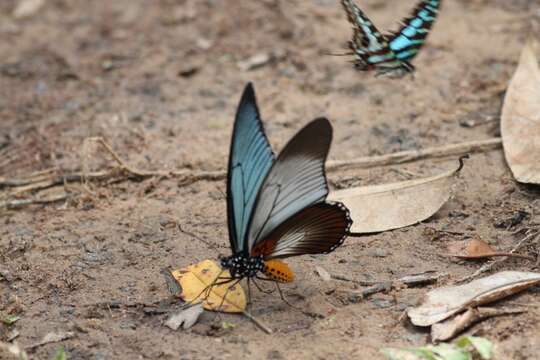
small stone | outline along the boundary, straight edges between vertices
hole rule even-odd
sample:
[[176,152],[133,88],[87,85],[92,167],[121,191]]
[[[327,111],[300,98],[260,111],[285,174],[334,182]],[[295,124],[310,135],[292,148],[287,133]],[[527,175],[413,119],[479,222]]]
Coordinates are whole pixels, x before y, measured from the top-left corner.
[[388,256],[388,252],[386,250],[382,249],[375,249],[368,252],[368,255],[372,257],[378,257],[383,258],[387,256]]

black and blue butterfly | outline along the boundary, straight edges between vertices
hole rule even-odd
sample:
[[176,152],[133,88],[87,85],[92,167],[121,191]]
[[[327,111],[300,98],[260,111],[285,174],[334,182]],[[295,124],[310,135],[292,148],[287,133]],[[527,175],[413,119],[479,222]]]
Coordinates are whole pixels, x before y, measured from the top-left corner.
[[399,77],[415,71],[411,61],[418,53],[426,39],[439,11],[442,0],[423,0],[418,3],[410,16],[402,21],[402,25],[399,31],[386,35],[381,34],[374,25],[354,2],[353,0],[340,0],[353,27],[353,37],[349,44],[352,53],[355,57],[354,64],[357,69],[363,71],[376,70],[379,75],[388,75],[392,77]]
[[236,283],[244,279],[250,281],[258,279],[279,282],[291,282],[294,278],[293,272],[281,259],[299,255],[329,253],[342,244],[349,231],[352,222],[347,208],[339,202],[327,202],[328,187],[325,175],[325,163],[332,139],[332,128],[327,118],[318,118],[309,123],[294,136],[276,158],[264,132],[252,84],[247,84],[237,110],[230,150],[227,183],[227,203],[229,236],[232,255],[221,259],[221,268],[229,270],[230,274],[222,283],[232,282]]

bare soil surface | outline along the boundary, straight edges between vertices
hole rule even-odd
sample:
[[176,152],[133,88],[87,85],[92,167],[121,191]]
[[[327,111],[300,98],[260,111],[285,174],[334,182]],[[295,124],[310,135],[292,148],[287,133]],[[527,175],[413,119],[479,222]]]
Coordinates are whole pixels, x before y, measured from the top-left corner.
[[[67,172],[85,168],[90,171],[116,165],[111,157],[91,144],[83,149],[84,138],[103,136],[131,166],[151,170],[183,169],[214,170],[225,168],[236,106],[245,83],[253,80],[269,139],[277,152],[298,129],[317,116],[328,116],[335,129],[330,159],[347,159],[498,136],[499,113],[504,93],[530,29],[539,29],[540,3],[535,0],[447,0],[424,49],[416,60],[417,74],[397,81],[355,71],[347,58],[324,55],[342,51],[352,31],[337,0],[273,1],[119,0],[115,1],[51,0],[29,18],[15,19],[12,14],[16,0],[2,0],[0,8],[0,176],[17,177],[52,168]],[[19,333],[17,340],[36,359],[50,359],[62,343],[70,359],[381,359],[381,347],[424,345],[430,334],[401,320],[404,309],[419,304],[427,291],[473,273],[482,263],[445,258],[448,244],[477,235],[498,249],[508,251],[524,236],[522,231],[540,226],[540,189],[516,184],[499,150],[473,155],[463,170],[453,198],[434,217],[418,225],[361,238],[350,238],[331,255],[294,258],[289,261],[298,279],[284,288],[287,298],[304,312],[289,307],[274,294],[255,293],[252,314],[276,331],[268,336],[243,316],[206,314],[191,330],[174,332],[161,324],[181,304],[170,296],[159,269],[180,267],[228,253],[224,180],[187,183],[175,178],[125,179],[64,185],[71,195],[67,201],[0,212],[0,313],[20,315],[21,319],[9,328],[0,324],[0,340],[5,341],[15,328]],[[540,289],[536,287],[499,304],[529,304],[528,313],[490,319],[474,326],[469,333],[490,338],[496,345],[497,359],[540,359]],[[333,188],[379,183],[435,174],[455,165],[455,157],[372,169],[331,172],[327,175]],[[429,270],[447,274],[437,285],[397,289],[361,300],[351,298],[352,283],[337,281],[324,282],[313,270],[319,265],[331,273],[366,280],[387,280]],[[415,1],[358,0],[381,29],[395,29],[397,21],[411,10]],[[539,265],[523,259],[509,259],[493,270],[539,271]],[[260,53],[271,55],[271,62],[250,71],[240,69],[237,63]],[[69,340],[29,348],[49,332],[74,332]],[[537,257],[539,244],[530,244],[520,252]],[[0,200],[16,196],[10,188],[0,189]],[[222,329],[222,320],[236,325],[231,329]],[[40,191],[40,196],[64,187]]]

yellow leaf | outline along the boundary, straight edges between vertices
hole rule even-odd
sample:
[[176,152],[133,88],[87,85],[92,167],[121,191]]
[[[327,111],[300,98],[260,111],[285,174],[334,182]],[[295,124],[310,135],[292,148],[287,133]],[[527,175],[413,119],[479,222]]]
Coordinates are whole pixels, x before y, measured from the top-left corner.
[[232,281],[225,284],[215,285],[210,288],[207,288],[215,282],[222,282],[225,280],[216,280],[217,277],[224,278],[230,278],[231,276],[228,270],[222,270],[216,262],[209,260],[204,260],[196,264],[181,269],[173,270],[172,274],[181,286],[182,290],[180,297],[187,302],[202,302],[204,309],[232,313],[243,312],[246,307],[246,297],[242,287],[238,284],[234,285],[237,280]]

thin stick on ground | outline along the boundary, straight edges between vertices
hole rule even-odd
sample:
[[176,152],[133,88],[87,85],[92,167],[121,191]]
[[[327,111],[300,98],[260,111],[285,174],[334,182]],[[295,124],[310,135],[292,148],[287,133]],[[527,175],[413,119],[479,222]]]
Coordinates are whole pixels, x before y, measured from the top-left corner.
[[395,165],[419,160],[429,158],[438,158],[443,157],[464,155],[469,153],[482,152],[499,149],[502,145],[502,138],[494,138],[490,139],[473,141],[415,150],[407,151],[403,151],[385,155],[368,157],[363,157],[355,159],[345,160],[336,160],[327,162],[327,169],[333,171],[346,168],[367,168],[379,166]]
[[[456,283],[460,283],[472,280],[482,274],[489,271],[494,267],[502,263],[511,257],[503,257],[495,261],[485,264],[472,274],[457,280]],[[525,236],[522,240],[520,240],[512,250],[508,253],[513,254],[519,250],[523,246],[528,242],[539,237],[540,237],[540,231],[535,231]]]
[[[187,185],[201,180],[214,181],[223,180],[226,176],[226,170],[206,171],[194,171],[190,169],[173,170],[169,171],[159,170],[151,171],[141,170],[130,166],[120,157],[103,138],[90,138],[85,141],[94,141],[101,145],[113,158],[120,168],[92,172],[80,171],[68,174],[49,173],[38,176],[31,176],[20,178],[12,178],[0,177],[0,188],[6,187],[19,188],[17,192],[36,191],[66,183],[93,180],[99,181],[121,176],[122,171],[131,177],[144,178],[159,176],[164,177],[177,177],[182,179],[182,184]],[[327,171],[334,171],[346,168],[366,168],[401,164],[427,158],[436,158],[463,155],[469,153],[489,151],[500,148],[502,143],[499,137],[486,140],[480,140],[410,151],[403,151],[385,155],[369,157],[362,157],[354,159],[327,161]]]
[[13,209],[25,206],[31,205],[46,204],[62,201],[68,199],[69,194],[65,193],[66,194],[61,194],[53,196],[46,198],[39,198],[21,199],[17,199],[2,201],[0,203],[0,209]]
[[248,312],[247,311],[243,311],[242,314],[247,318],[250,320],[258,327],[263,331],[268,334],[272,334],[273,332],[272,330],[258,319],[256,318]]
[[353,282],[362,286],[367,286],[366,288],[361,290],[349,291],[350,298],[354,303],[369,296],[377,293],[389,291],[402,285],[405,285],[410,287],[430,284],[438,281],[442,277],[447,275],[443,273],[438,273],[431,271],[429,271],[424,273],[409,275],[398,279],[385,281],[366,281],[351,279],[341,275],[330,275],[334,279],[344,281]]

